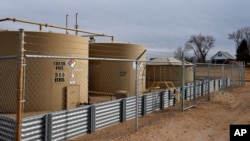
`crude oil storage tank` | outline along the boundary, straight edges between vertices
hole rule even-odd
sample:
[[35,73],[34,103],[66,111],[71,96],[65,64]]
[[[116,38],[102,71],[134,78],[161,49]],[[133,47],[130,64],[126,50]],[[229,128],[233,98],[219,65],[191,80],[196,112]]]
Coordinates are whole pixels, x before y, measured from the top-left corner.
[[[135,60],[141,55],[140,61],[145,61],[146,59],[145,51],[145,47],[141,45],[128,43],[94,43],[89,43],[89,56],[96,58],[105,58],[98,60],[89,60],[89,92],[93,94],[97,93],[108,94],[113,94],[120,90],[128,92],[126,96],[131,96],[135,95],[136,70]],[[145,89],[145,62],[140,62],[137,68],[138,72],[138,79],[139,87],[138,89],[141,94]]]
[[17,88],[18,76],[18,69],[20,66],[19,62],[20,50],[20,44],[23,43],[25,63],[24,68],[24,84],[25,88],[24,97],[24,112],[49,111],[53,111],[76,107],[80,103],[88,102],[88,60],[76,59],[83,57],[88,57],[88,39],[81,37],[72,35],[46,32],[36,32],[24,31],[23,36],[23,40],[19,38],[21,37],[20,31],[1,31],[0,34],[0,113],[14,113],[16,110]]
[[[150,60],[151,61],[146,64],[146,88],[148,88],[155,82],[170,81],[176,86],[180,86],[182,81],[182,63],[181,61],[176,59],[173,57],[159,57],[161,58],[157,58]],[[185,63],[185,80],[186,82],[190,82],[193,81],[193,74],[192,63],[186,62]]]

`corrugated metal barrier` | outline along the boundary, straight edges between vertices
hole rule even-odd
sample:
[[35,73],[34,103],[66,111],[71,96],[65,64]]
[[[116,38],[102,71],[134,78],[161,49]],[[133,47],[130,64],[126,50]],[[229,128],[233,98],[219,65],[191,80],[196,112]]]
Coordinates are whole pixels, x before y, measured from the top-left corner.
[[46,136],[46,132],[45,134],[46,128],[45,130],[44,125],[46,125],[45,120],[45,115],[39,115],[41,116],[36,116],[28,118],[23,119],[22,124],[22,136],[21,134],[22,141],[35,140],[43,140]]
[[[43,140],[48,141],[64,140],[88,133],[93,132],[99,129],[121,122],[134,118],[136,114],[136,97],[135,96],[116,100],[92,105],[80,107],[73,109],[57,112],[26,118],[23,119],[22,126],[22,135],[21,137],[23,141]],[[138,96],[138,116],[142,116],[152,112],[166,108],[175,105],[175,98],[171,95],[172,91],[163,91],[161,92],[153,92]],[[208,93],[208,89],[212,92],[220,88],[227,87],[230,85],[228,78],[221,78],[223,79],[210,80],[212,81],[205,80],[196,82],[196,96],[201,96]],[[11,118],[0,115],[0,140],[6,140],[6,141],[15,139],[15,121]],[[185,100],[190,100],[194,98],[194,92],[193,94],[194,87],[193,83],[188,83],[185,87]],[[176,88],[180,91],[181,87]],[[210,82],[210,88],[207,87]]]
[[15,140],[15,121],[14,119],[3,116],[0,115],[0,140],[3,141],[11,141]]

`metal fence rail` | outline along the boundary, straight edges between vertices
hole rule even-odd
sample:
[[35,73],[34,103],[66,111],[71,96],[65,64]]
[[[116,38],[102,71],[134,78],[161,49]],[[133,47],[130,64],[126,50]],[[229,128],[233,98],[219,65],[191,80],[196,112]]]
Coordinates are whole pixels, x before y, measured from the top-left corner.
[[[68,139],[91,132],[93,132],[99,129],[121,122],[123,122],[130,119],[135,118],[136,108],[136,97],[135,96],[102,103],[101,103],[58,112],[56,112],[22,119],[22,140],[26,141],[41,140],[54,140],[64,140]],[[152,112],[166,108],[175,105],[175,98],[171,95],[172,91],[164,91],[160,92],[153,92],[139,96],[138,103],[139,107],[138,112],[139,116],[142,116]],[[230,82],[229,78],[220,78],[222,79],[211,80],[208,83],[208,80],[204,80],[196,83],[196,97],[208,94],[208,89],[212,92],[216,90],[222,89],[230,86]],[[12,118],[0,116],[0,140],[15,140],[15,122]],[[188,83],[185,87],[185,95],[184,93],[185,100],[192,100],[194,97],[194,84]],[[181,87],[177,87],[176,89],[181,90]],[[207,87],[210,82],[210,88]]]

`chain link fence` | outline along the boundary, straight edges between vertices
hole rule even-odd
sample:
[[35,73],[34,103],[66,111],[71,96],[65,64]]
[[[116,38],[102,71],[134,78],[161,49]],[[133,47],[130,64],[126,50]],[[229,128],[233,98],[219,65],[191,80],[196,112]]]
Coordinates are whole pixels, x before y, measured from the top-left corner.
[[64,57],[46,57],[26,56],[25,79],[25,93],[24,95],[25,103],[23,108],[24,112],[49,112],[67,109],[74,108],[83,104],[88,103],[88,61],[83,59],[76,59]]
[[[89,60],[89,98],[91,104],[96,103],[113,100],[117,98],[123,98],[131,96],[135,96],[135,92],[136,88],[135,83],[137,81],[136,74],[136,66],[135,61],[128,61],[124,60],[120,61],[109,59],[111,60]],[[145,70],[145,64],[141,63],[141,65],[138,69],[138,92],[142,94],[145,90],[145,75],[143,74]]]
[[[104,106],[97,106],[97,110],[101,110],[100,116],[97,122],[103,123],[107,119],[101,118],[102,114],[110,115],[106,113],[105,102],[123,98],[134,97],[123,101],[124,105],[116,104],[115,110],[119,110],[123,107],[127,108],[128,117],[122,117],[126,119],[136,118],[136,129],[138,129],[138,116],[164,108],[164,106],[182,105],[184,109],[194,105],[196,96],[201,96],[205,93],[209,93],[210,80],[224,78],[230,78],[230,86],[233,87],[244,85],[244,65],[240,63],[238,64],[194,64],[173,60],[167,60],[163,58],[160,60],[155,59],[147,62],[143,56],[141,60],[137,59],[125,59],[120,56],[116,58],[111,57],[107,58],[89,57],[88,52],[88,41],[82,37],[72,38],[67,38],[55,33],[55,38],[41,33],[36,33],[28,32],[20,38],[20,43],[25,48],[20,50],[26,53],[22,55],[4,57],[0,58],[0,139],[4,139],[14,140],[13,134],[21,127],[20,133],[29,136],[28,131],[21,130],[28,123],[27,117],[37,117],[39,114],[39,122],[46,123],[53,119],[49,113],[56,113],[55,115],[60,115],[60,111],[66,112],[92,104],[103,103]],[[215,82],[224,85],[229,82],[219,81]],[[21,119],[21,123],[15,123],[18,119],[18,114]],[[20,76],[20,68],[24,69]],[[111,53],[116,54],[111,47]],[[96,109],[91,109],[90,112],[95,112]],[[144,110],[137,107],[142,107],[144,104]],[[58,120],[64,117],[57,116]],[[210,84],[215,87],[220,85]],[[119,118],[120,114],[114,114]],[[161,103],[160,99],[166,100]],[[21,90],[19,84],[23,85]],[[115,107],[110,106],[109,110]],[[22,58],[24,63],[20,63]],[[21,111],[17,108],[21,106]],[[143,122],[139,126],[144,126]],[[161,91],[167,91],[162,94]],[[31,124],[26,126],[30,128]],[[124,112],[122,116],[126,116]],[[141,54],[134,54],[138,56]],[[123,106],[127,103],[129,105]]]
[[16,57],[10,57],[8,58],[0,58],[0,106],[1,104],[0,113],[9,113],[7,114],[15,113],[17,104],[16,101],[16,94],[18,75],[18,61]]
[[230,86],[231,88],[240,86],[244,85],[245,81],[245,67],[243,63],[241,62],[239,62],[235,64],[205,64],[197,63],[196,68],[196,73],[197,79],[211,79],[209,80],[216,78],[226,78],[224,77],[230,78]]
[[[230,82],[219,81],[215,83],[225,83],[224,85],[228,85],[226,83],[230,83],[229,87],[235,87],[243,85],[244,80],[243,76],[244,67],[239,64],[220,64],[193,64],[185,65],[184,72],[186,76],[182,76],[182,65],[169,65],[169,62],[159,62],[152,64],[152,62],[139,61],[137,64],[136,61],[121,60],[84,58],[26,55],[25,60],[23,85],[24,85],[22,118],[24,118],[66,110],[71,110],[78,107],[83,107],[90,104],[96,104],[139,95],[138,99],[139,103],[132,103],[142,107],[144,100],[151,101],[152,106],[148,101],[144,113],[150,113],[161,108],[160,100],[162,96],[159,92],[163,90],[170,90],[163,96],[170,100],[166,101],[165,105],[176,105],[181,109],[182,96],[184,97],[184,108],[188,108],[195,104],[195,97],[199,97],[209,92],[207,80],[225,78],[229,78]],[[1,71],[0,75],[1,85],[1,116],[15,118],[17,104],[16,99],[16,90],[18,78],[18,63],[19,59],[15,57],[5,58],[0,59],[0,65]],[[13,125],[13,121],[2,118],[5,124],[9,126],[8,133],[14,135]],[[145,120],[145,122],[134,124],[140,127],[144,126],[149,121]],[[182,80],[186,81],[185,82],[184,90],[186,95],[182,95]],[[139,115],[144,112],[137,108]],[[142,99],[141,95],[147,95],[152,94]],[[133,113],[133,117],[138,114]],[[196,85],[192,82],[196,81]],[[196,95],[192,95],[195,91]],[[178,101],[178,95],[180,99]],[[8,95],[3,94],[8,93]],[[133,110],[132,112],[137,112]]]

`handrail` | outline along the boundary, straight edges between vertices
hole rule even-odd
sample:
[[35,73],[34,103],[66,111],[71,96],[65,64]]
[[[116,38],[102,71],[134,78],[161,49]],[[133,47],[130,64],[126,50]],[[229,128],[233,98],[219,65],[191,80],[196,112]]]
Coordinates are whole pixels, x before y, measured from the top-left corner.
[[71,31],[75,31],[77,36],[77,32],[85,33],[87,34],[91,34],[93,36],[103,36],[110,37],[112,42],[114,41],[114,36],[101,33],[97,33],[81,30],[80,30],[72,28],[65,27],[53,25],[45,23],[41,23],[35,22],[24,20],[13,18],[11,18],[7,17],[9,18],[0,19],[0,22],[7,21],[19,22],[24,23],[30,24],[37,25],[39,26],[39,30],[42,31],[42,27],[44,26],[45,27],[49,27],[59,29],[67,30]]

